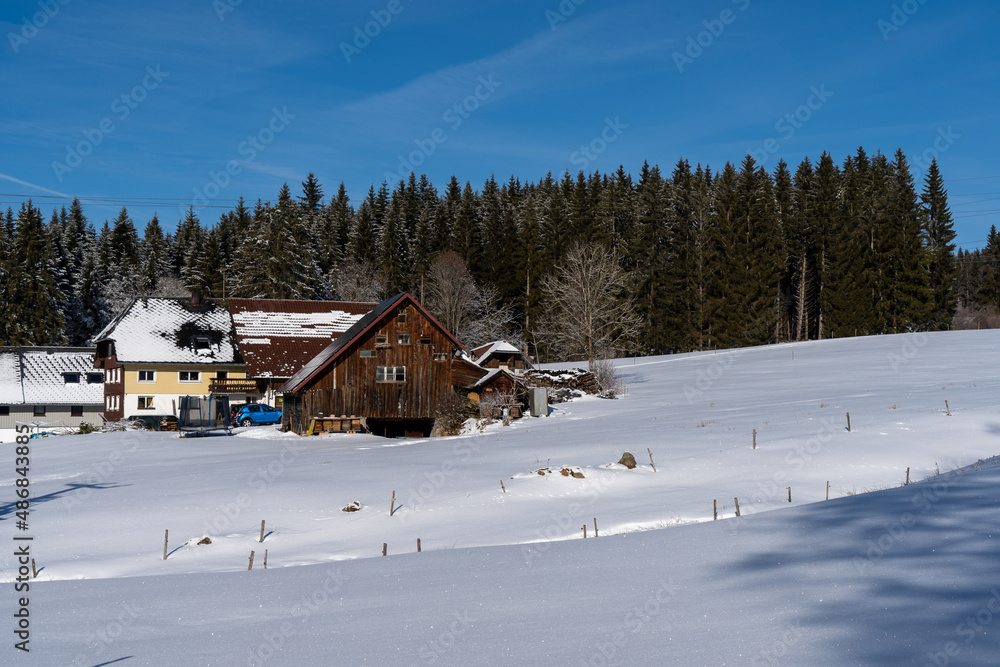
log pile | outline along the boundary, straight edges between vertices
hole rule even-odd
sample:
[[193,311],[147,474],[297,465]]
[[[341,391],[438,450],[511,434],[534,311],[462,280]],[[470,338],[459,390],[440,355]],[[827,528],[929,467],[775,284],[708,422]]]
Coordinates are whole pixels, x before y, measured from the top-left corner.
[[599,384],[595,375],[589,371],[577,368],[566,370],[530,370],[525,372],[523,376],[529,386],[546,387],[552,389],[571,389],[590,394],[597,394],[600,390]]

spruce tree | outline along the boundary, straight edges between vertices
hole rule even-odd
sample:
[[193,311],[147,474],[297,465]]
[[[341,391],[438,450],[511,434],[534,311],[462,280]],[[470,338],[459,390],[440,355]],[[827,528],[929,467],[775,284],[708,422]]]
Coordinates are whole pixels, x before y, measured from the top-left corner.
[[169,259],[165,245],[165,238],[162,228],[159,223],[157,215],[154,213],[144,230],[143,240],[141,245],[143,258],[142,270],[142,285],[144,293],[153,294],[159,285],[160,277],[169,271]]
[[483,267],[480,238],[479,201],[468,180],[463,188],[460,206],[453,226],[450,248],[464,260],[474,278],[481,279]]
[[58,308],[59,296],[50,268],[53,261],[41,212],[28,200],[19,210],[14,230],[8,283],[9,297],[6,319],[14,324],[7,334],[6,345],[56,345],[65,344],[63,317]]
[[976,302],[981,306],[989,309],[1000,310],[1000,238],[995,225],[991,225],[987,238],[987,243],[981,254],[980,260],[982,275],[979,286],[976,292]]
[[354,222],[350,237],[349,253],[354,260],[360,263],[374,262],[376,258],[376,251],[377,247],[376,240],[377,231],[375,224],[373,210],[375,206],[375,195],[374,188],[370,187],[367,197],[361,204],[354,218]]
[[949,328],[956,309],[955,281],[957,276],[954,253],[955,249],[954,240],[956,235],[943,181],[935,158],[932,160],[925,179],[925,186],[921,198],[923,231],[926,247],[926,268],[931,303],[929,328],[940,330]]
[[306,180],[302,182],[303,195],[299,197],[301,209],[305,212],[314,212],[318,211],[321,205],[323,197],[323,190],[312,171],[307,176]]
[[927,252],[923,241],[921,208],[907,160],[902,150],[898,148],[892,164],[893,179],[891,185],[890,214],[894,223],[891,229],[894,244],[892,262],[893,273],[890,277],[888,299],[891,315],[887,333],[897,333],[915,330],[926,330],[932,318],[932,304],[928,287]]

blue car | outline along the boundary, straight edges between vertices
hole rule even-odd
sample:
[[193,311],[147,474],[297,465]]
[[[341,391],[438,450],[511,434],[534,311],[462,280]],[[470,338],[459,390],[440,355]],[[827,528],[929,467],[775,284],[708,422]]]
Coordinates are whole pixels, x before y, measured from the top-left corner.
[[241,408],[236,414],[234,421],[242,426],[260,425],[269,424],[278,424],[281,420],[282,412],[266,404],[248,404]]

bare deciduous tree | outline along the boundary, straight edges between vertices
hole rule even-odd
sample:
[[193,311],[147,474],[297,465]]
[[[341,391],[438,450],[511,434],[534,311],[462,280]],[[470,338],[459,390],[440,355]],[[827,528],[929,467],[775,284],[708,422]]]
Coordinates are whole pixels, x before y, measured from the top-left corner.
[[546,301],[545,309],[536,329],[536,335],[548,345],[554,353],[568,357],[582,355],[592,363],[599,357],[612,357],[637,339],[641,330],[642,318],[636,311],[633,300],[627,295],[628,274],[620,265],[616,256],[601,244],[577,244],[570,248],[560,266],[552,273],[542,278],[541,285]]
[[358,261],[354,259],[346,259],[338,265],[332,273],[332,281],[334,289],[340,300],[351,302],[380,302],[386,297],[384,279],[377,267],[369,261]]
[[499,304],[498,292],[492,285],[477,286],[463,259],[451,250],[439,254],[432,263],[428,272],[424,304],[440,323],[467,346],[473,347],[495,340],[513,337],[512,325],[515,319],[511,309]]
[[113,276],[107,280],[104,286],[104,294],[110,311],[114,314],[119,314],[136,298],[154,297],[177,298],[190,298],[191,290],[186,287],[182,280],[170,274],[159,275],[156,288],[151,290],[145,286],[146,281],[138,271],[133,271]]

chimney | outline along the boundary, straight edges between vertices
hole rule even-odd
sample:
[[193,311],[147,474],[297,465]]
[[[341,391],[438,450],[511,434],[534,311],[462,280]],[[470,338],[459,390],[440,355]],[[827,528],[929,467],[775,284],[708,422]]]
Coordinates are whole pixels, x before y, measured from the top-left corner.
[[201,305],[202,300],[202,296],[201,291],[197,289],[193,289],[191,292],[191,301],[192,305],[197,306]]

